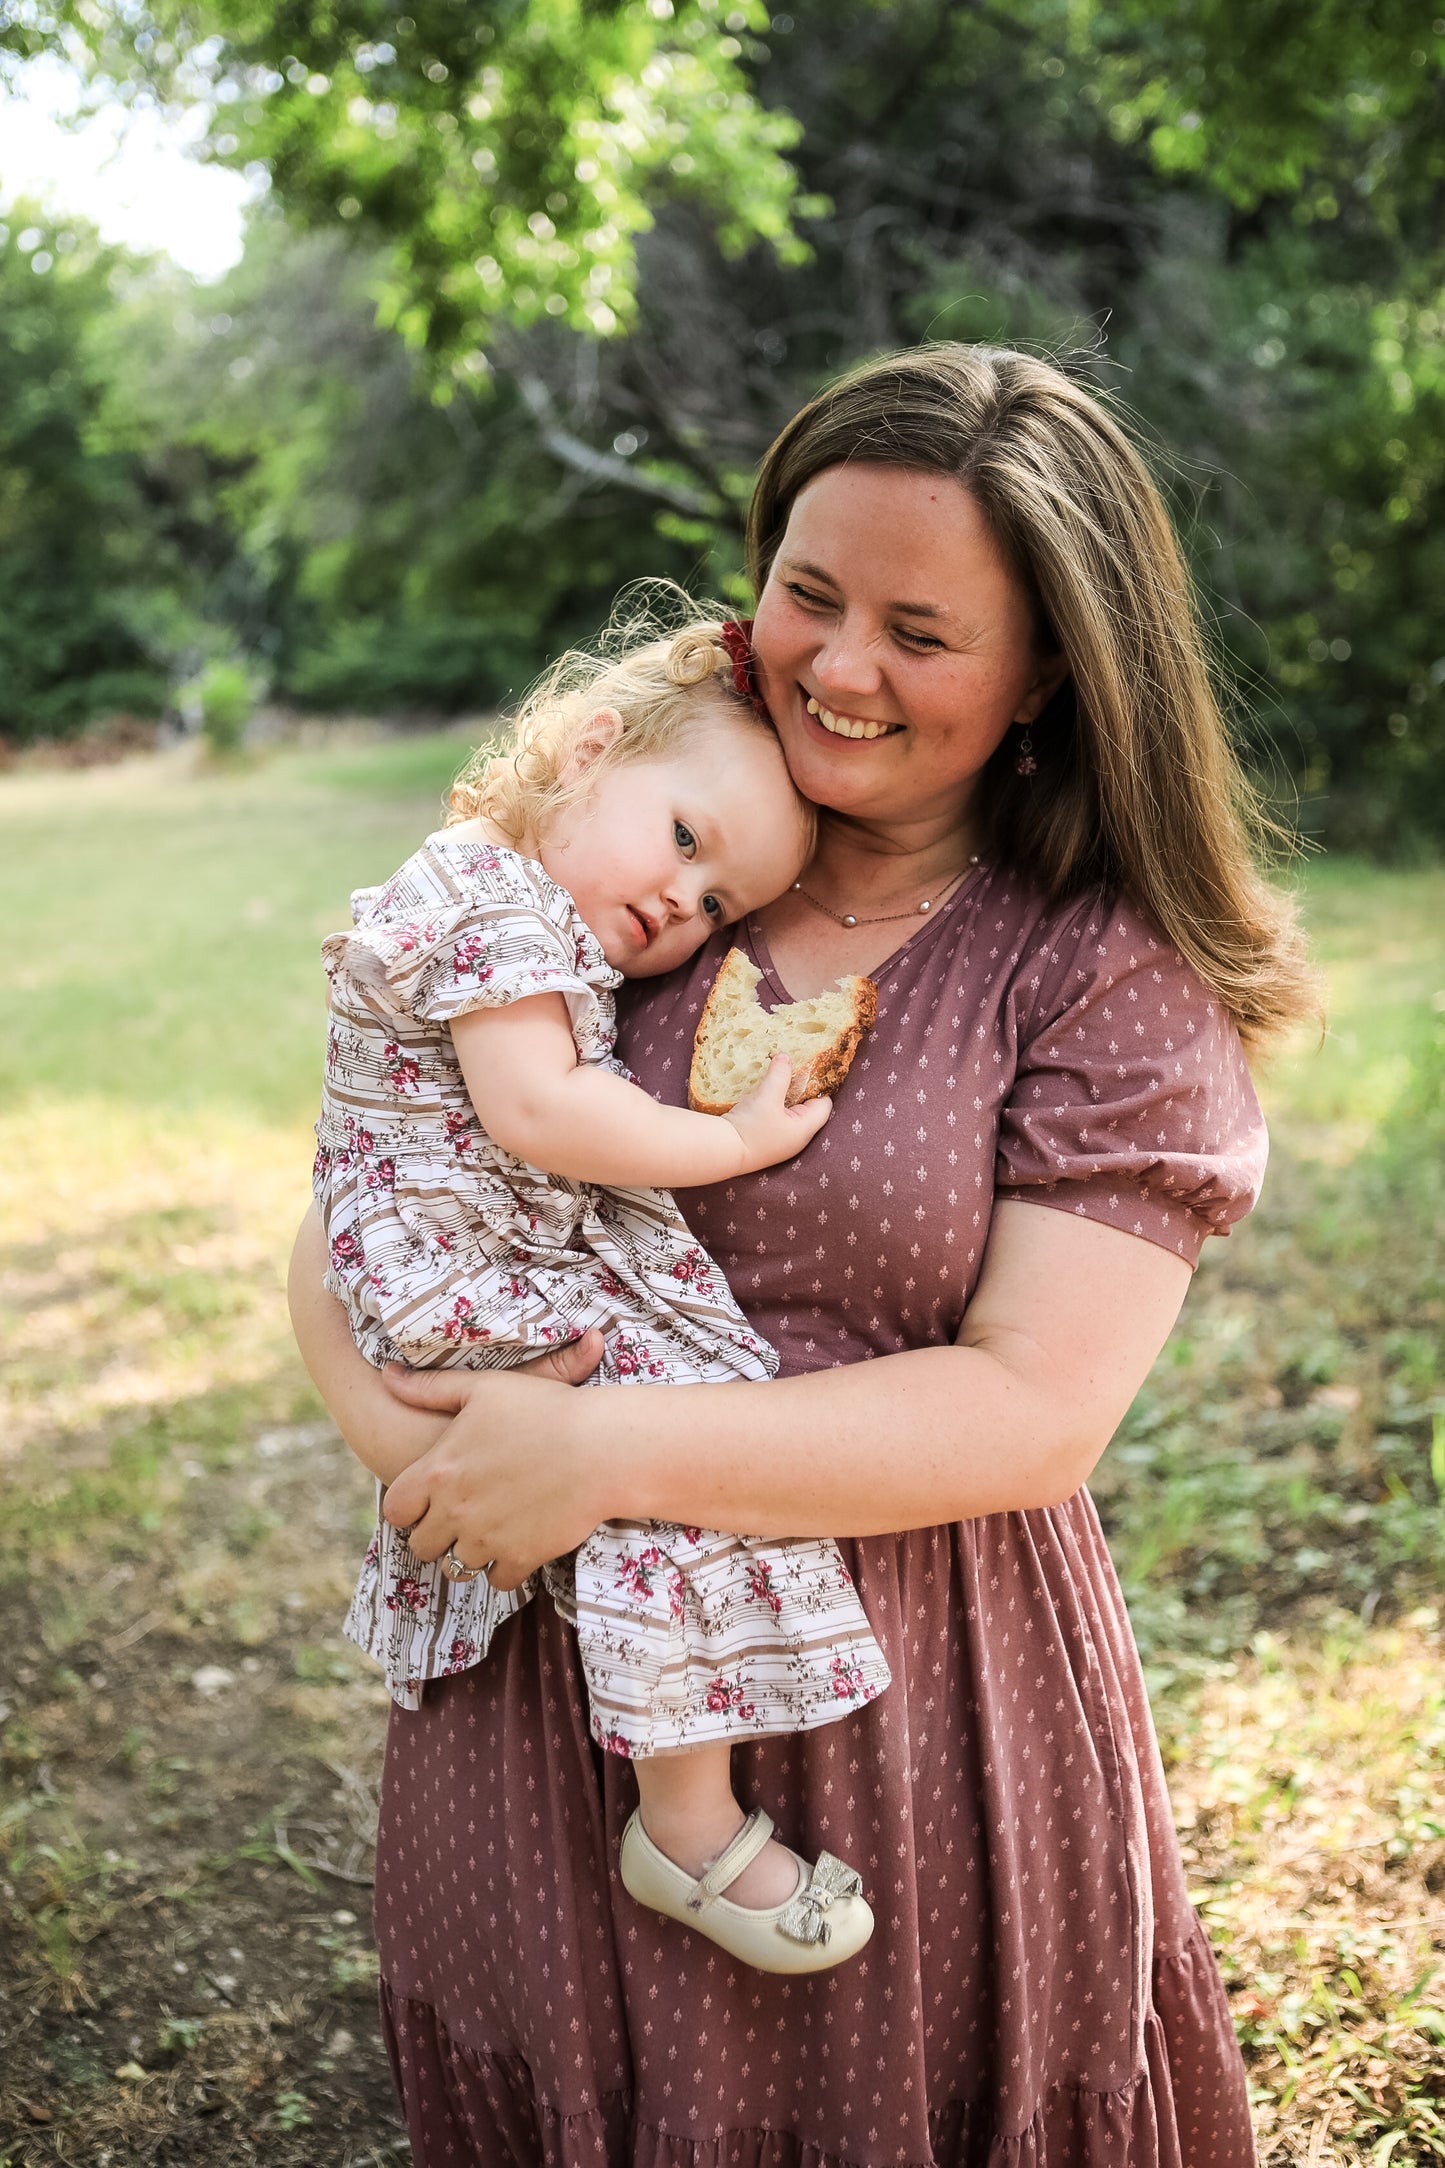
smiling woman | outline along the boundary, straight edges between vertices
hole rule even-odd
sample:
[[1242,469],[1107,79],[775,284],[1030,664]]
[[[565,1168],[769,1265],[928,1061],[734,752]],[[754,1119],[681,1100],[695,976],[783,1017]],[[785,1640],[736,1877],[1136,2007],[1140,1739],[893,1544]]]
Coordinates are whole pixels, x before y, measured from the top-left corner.
[[545,1378],[463,1371],[378,1380],[315,1285],[316,1235],[298,1245],[297,1318],[304,1351],[354,1447],[397,1474],[385,1510],[425,1560],[457,1544],[510,1590],[615,1517],[835,1538],[893,1675],[890,1688],[840,1725],[735,1749],[739,1796],[768,1802],[789,1844],[826,1842],[859,1868],[879,1923],[864,1954],[797,1991],[751,1974],[616,1890],[606,1863],[636,1796],[627,1766],[586,1756],[577,1652],[540,1602],[488,1664],[431,1686],[391,1733],[378,1877],[386,2023],[418,2160],[704,2168],[1246,2168],[1253,2156],[1243,2072],[1214,1960],[1189,1904],[1135,1646],[1085,1482],[1172,1326],[1201,1246],[1249,1211],[1264,1168],[1265,1135],[1240,1045],[1304,1010],[1312,989],[1286,909],[1251,864],[1241,786],[1211,693],[1178,553],[1157,490],[1117,421],[1056,369],[1021,355],[945,345],[868,364],[805,407],[764,461],[750,527],[758,603],[750,662],[796,784],[821,807],[816,851],[797,883],[626,1001],[619,1045],[634,1074],[664,1102],[681,1103],[698,1015],[729,943],[775,1004],[869,972],[878,1011],[826,1124],[785,1166],[681,1190],[679,1206],[780,1358],[778,1378],[629,1393],[565,1391],[596,1356],[584,1342]]

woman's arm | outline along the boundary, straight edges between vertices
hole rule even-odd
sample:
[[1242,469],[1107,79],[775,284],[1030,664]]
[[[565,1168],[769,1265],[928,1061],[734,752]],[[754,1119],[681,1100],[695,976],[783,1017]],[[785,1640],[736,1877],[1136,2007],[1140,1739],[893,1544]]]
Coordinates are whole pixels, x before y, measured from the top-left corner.
[[820,1099],[788,1108],[785,1098],[792,1072],[784,1056],[776,1056],[762,1083],[723,1118],[662,1105],[637,1085],[607,1069],[579,1062],[563,998],[556,993],[534,995],[499,1008],[472,1011],[451,1023],[452,1039],[469,1095],[486,1132],[515,1157],[566,1179],[621,1186],[690,1187],[722,1181],[796,1156],[827,1119],[832,1102]]
[[982,1276],[956,1346],[912,1351],[783,1381],[574,1394],[520,1387],[505,1374],[444,1372],[390,1376],[391,1389],[413,1408],[460,1410],[445,1438],[394,1485],[385,1509],[425,1559],[453,1544],[466,1561],[498,1560],[491,1579],[505,1588],[609,1518],[661,1518],[758,1534],[865,1535],[1062,1502],[1085,1481],[1169,1335],[1191,1277],[1185,1261],[1135,1236],[1046,1207],[1008,1201],[996,1207]]
[[[288,1299],[295,1338],[310,1376],[348,1446],[371,1472],[387,1485],[438,1442],[450,1427],[450,1414],[403,1406],[388,1390],[381,1373],[362,1357],[354,1342],[343,1305],[325,1289],[326,1241],[319,1216],[314,1207],[302,1222],[293,1249],[288,1279]],[[580,1384],[597,1366],[603,1351],[602,1336],[594,1330],[568,1346],[541,1356],[514,1373],[565,1384]]]

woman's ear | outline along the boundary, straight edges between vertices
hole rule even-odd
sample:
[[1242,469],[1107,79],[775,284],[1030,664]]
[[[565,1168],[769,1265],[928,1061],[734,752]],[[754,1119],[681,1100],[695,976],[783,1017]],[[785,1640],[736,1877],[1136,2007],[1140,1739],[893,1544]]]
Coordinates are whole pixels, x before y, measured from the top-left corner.
[[1063,651],[1041,656],[1035,677],[1027,690],[1013,719],[1015,724],[1027,726],[1037,718],[1069,675],[1068,661]]
[[601,707],[591,716],[563,764],[560,779],[565,786],[576,783],[601,754],[615,744],[624,727],[620,713],[613,707]]

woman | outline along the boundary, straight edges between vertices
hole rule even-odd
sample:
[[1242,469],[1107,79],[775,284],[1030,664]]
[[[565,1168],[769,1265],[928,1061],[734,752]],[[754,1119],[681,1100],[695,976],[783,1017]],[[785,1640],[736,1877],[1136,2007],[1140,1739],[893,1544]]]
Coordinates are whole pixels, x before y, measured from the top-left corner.
[[[822,1133],[791,1165],[679,1200],[754,1323],[783,1353],[777,1383],[574,1394],[550,1378],[453,1371],[387,1383],[356,1356],[305,1229],[294,1276],[298,1337],[323,1393],[423,1558],[454,1548],[507,1587],[612,1516],[841,1539],[895,1684],[851,1724],[738,1751],[739,1788],[767,1800],[786,1842],[822,1844],[861,1868],[879,1928],[859,1960],[797,1986],[750,1973],[626,1899],[609,1870],[634,1793],[628,1768],[588,1749],[575,1649],[546,1602],[532,1603],[481,1668],[429,1690],[422,1710],[392,1718],[377,1872],[385,2026],[420,2162],[946,2163],[946,2168],[1245,2168],[1253,2159],[1242,2067],[1217,1971],[1187,1899],[1136,1653],[1085,1481],[1172,1327],[1202,1242],[1249,1210],[1263,1169],[1264,1133],[1240,1049],[1307,1008],[1310,988],[1285,908],[1252,871],[1229,757],[1167,515],[1130,441],[1094,398],[1033,358],[943,345],[868,364],[820,395],[785,430],[765,460],[750,519],[755,675],[798,786],[824,810],[817,856],[795,892],[735,930],[777,998],[807,996],[849,971],[877,978],[880,1014]],[[695,1021],[729,936],[670,979],[633,989],[620,1051],[650,1090],[682,1100]]]

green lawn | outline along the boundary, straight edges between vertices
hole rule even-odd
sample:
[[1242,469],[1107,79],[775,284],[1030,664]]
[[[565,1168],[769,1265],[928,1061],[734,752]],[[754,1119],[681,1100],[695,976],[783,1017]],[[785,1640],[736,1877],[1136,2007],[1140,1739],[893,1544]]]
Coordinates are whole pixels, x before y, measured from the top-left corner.
[[[384,1709],[377,1681],[337,1634],[368,1488],[323,1423],[287,1337],[280,1275],[307,1186],[324,1012],[319,937],[345,921],[350,888],[383,878],[436,820],[462,741],[415,738],[277,752],[226,770],[177,754],[83,774],[31,772],[0,781],[0,903],[13,933],[0,962],[8,1029],[0,1043],[0,1347],[6,1420],[0,1435],[0,1697],[14,1712],[0,1739],[0,2034],[18,2011],[23,2047],[0,2072],[0,2168],[19,2161],[175,2158],[217,2168],[255,2135],[278,2168],[314,2164],[316,2127],[377,2160],[399,2158],[367,1996],[364,1861]],[[1440,1664],[1445,1535],[1445,874],[1319,861],[1301,875],[1307,917],[1332,985],[1328,1036],[1301,1035],[1262,1076],[1276,1147],[1264,1206],[1225,1243],[1211,1243],[1179,1328],[1099,1471],[1097,1488],[1148,1662],[1184,1841],[1252,2061],[1266,2161],[1445,2161],[1445,1995],[1431,1973],[1445,1947],[1445,1701]]]

